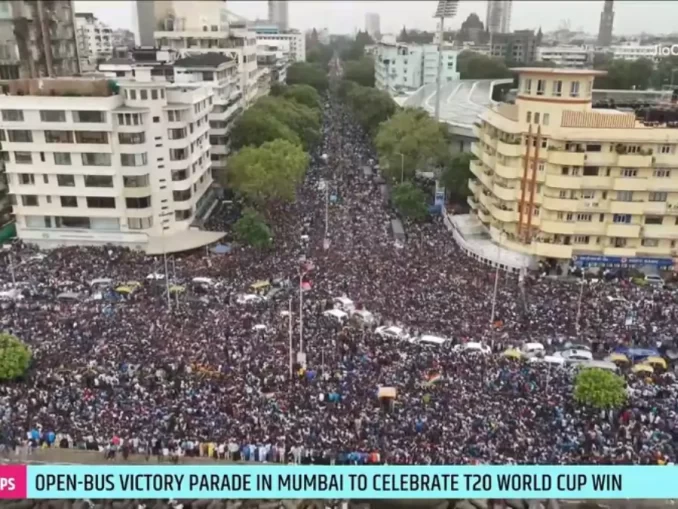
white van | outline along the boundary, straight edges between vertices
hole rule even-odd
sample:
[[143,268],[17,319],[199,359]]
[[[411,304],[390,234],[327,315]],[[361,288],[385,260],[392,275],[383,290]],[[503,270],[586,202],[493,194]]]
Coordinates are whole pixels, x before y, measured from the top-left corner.
[[342,297],[335,297],[333,300],[334,306],[339,309],[348,313],[354,312],[355,308],[354,302],[350,299],[346,297],[340,296]]
[[468,352],[474,352],[486,354],[491,354],[491,348],[479,342],[468,342],[463,344],[455,346],[455,351]]
[[344,323],[348,318],[348,314],[340,309],[331,309],[323,312],[323,316],[335,319],[341,323]]
[[531,342],[523,345],[521,349],[522,354],[527,357],[531,357],[543,355],[545,350],[543,344],[536,342]]
[[419,343],[429,344],[441,346],[449,341],[448,339],[436,336],[430,335],[420,335],[416,342]]
[[111,286],[113,284],[113,280],[110,278],[99,278],[93,280],[89,282],[90,287],[95,288],[103,288]]
[[196,277],[192,279],[192,283],[199,284],[209,286],[214,286],[214,282],[211,278],[207,277]]
[[361,323],[365,325],[370,325],[374,323],[374,317],[372,313],[368,311],[363,309],[364,310],[358,310],[353,312],[352,317],[354,317]]

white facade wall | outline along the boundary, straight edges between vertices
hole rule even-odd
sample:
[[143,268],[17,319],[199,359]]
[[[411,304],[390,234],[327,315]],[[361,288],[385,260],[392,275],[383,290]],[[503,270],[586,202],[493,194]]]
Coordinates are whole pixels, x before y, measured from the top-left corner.
[[626,44],[627,45],[610,46],[609,50],[612,54],[614,59],[618,59],[632,61],[642,58],[646,58],[654,61],[658,61],[659,57],[657,54],[657,47],[654,45]]
[[576,68],[583,68],[592,66],[593,56],[593,49],[588,47],[570,46],[559,46],[555,47],[537,47],[537,61],[551,62],[559,67]]
[[257,34],[257,46],[277,45],[279,43],[285,43],[289,46],[291,58],[298,62],[306,61],[306,55],[305,38],[303,34],[299,33],[281,33],[277,34]]
[[[10,190],[14,197],[18,236],[28,242],[43,246],[114,243],[142,249],[150,238],[180,233],[188,229],[194,217],[196,206],[212,182],[211,171],[208,115],[213,101],[212,91],[204,87],[175,86],[162,83],[123,83],[119,95],[107,97],[19,96],[0,96],[0,129],[7,140],[2,146],[9,156],[6,164]],[[12,141],[14,129],[30,133],[28,141]],[[23,120],[7,120],[15,117],[20,112]]]

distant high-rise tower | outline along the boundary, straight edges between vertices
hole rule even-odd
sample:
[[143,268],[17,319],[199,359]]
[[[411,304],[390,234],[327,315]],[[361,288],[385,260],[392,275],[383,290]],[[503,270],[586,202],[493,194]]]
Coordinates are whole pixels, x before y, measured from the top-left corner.
[[368,34],[374,39],[380,33],[380,15],[377,13],[367,13],[365,17],[365,29]]
[[485,27],[488,32],[493,33],[510,33],[510,28],[512,5],[512,0],[488,0],[487,7]]
[[154,11],[155,3],[150,1],[136,0],[136,18],[138,29],[138,42],[140,46],[155,46],[154,35],[154,31],[156,30],[155,9]]
[[278,26],[280,30],[289,30],[288,4],[286,0],[268,0],[268,20]]
[[603,47],[610,46],[612,40],[614,16],[613,5],[613,0],[605,0],[604,7],[600,17],[600,21],[598,37],[597,41],[598,45]]

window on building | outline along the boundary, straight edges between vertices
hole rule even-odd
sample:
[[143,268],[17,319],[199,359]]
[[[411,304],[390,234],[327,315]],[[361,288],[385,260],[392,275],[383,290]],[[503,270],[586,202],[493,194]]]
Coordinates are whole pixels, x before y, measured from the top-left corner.
[[557,80],[553,82],[553,96],[558,97],[562,96],[562,87],[563,83],[561,80]]
[[621,191],[617,192],[617,200],[620,201],[629,202],[633,201],[633,192],[631,191]]
[[108,144],[108,132],[92,131],[76,131],[76,142],[84,144]]
[[148,174],[144,175],[138,176],[124,176],[123,178],[124,188],[133,188],[148,187],[150,184],[150,178]]
[[86,197],[87,208],[96,208],[113,209],[116,207],[115,198],[113,197]]
[[113,188],[113,177],[104,175],[84,175],[84,182],[86,187],[109,188]]
[[82,153],[82,166],[111,166],[111,154],[103,153]]
[[[534,122],[535,124],[539,124],[540,120],[540,114],[539,112],[535,112],[534,115]],[[536,140],[535,141],[536,143]]]
[[187,134],[187,132],[186,128],[170,128],[172,129],[168,129],[168,138],[172,140],[181,139],[186,138]]
[[580,89],[580,83],[576,81],[572,81],[570,85],[570,97],[579,97]]
[[24,119],[23,110],[11,110],[2,110],[2,121],[23,121]]
[[544,95],[546,86],[546,84],[545,80],[541,79],[540,78],[537,82],[536,95],[540,96]]
[[20,173],[22,174],[18,174],[19,179],[19,183],[22,185],[34,185],[35,183],[35,178],[34,174],[28,174]]
[[35,195],[22,195],[21,197],[21,201],[23,206],[33,206],[37,207],[39,205],[38,201],[38,197]]
[[631,221],[632,216],[629,214],[614,214],[613,217],[613,222],[616,223],[628,224],[632,222]]
[[530,78],[526,78],[524,81],[524,87],[523,92],[528,95],[531,94],[532,85],[532,81]]
[[28,152],[14,152],[15,163],[18,164],[31,164],[32,162],[32,153]]
[[66,115],[65,111],[59,110],[41,110],[40,115],[41,121],[46,122],[66,122]]
[[135,89],[130,89],[129,92],[129,98],[132,100],[136,100],[137,96],[136,91]]
[[588,236],[574,236],[573,241],[574,244],[589,244],[590,242],[590,237]]
[[61,206],[67,208],[77,208],[78,206],[78,201],[76,196],[61,196],[60,198]]
[[644,224],[651,225],[659,225],[663,224],[663,217],[661,216],[646,216],[644,222]]
[[28,130],[7,130],[7,135],[9,143],[10,142],[23,143],[29,143],[33,142],[32,132]]
[[140,91],[139,89],[139,94],[140,100],[147,100],[148,98],[148,93],[146,89],[141,89]]
[[583,176],[598,176],[599,172],[599,167],[591,166],[585,166],[583,169]]
[[526,117],[526,121],[527,123],[531,123],[532,118],[532,114],[531,111],[527,111]]
[[638,173],[638,170],[633,168],[623,168],[619,174],[623,177],[637,177]]
[[170,159],[171,161],[184,160],[188,158],[188,153],[187,149],[181,148],[183,149],[169,149]]
[[172,170],[172,181],[182,181],[187,179],[189,175],[188,169],[182,169],[180,170]]
[[160,117],[158,116],[154,116],[153,119],[153,123],[159,123],[160,121]]
[[132,209],[138,209],[149,208],[151,205],[151,196],[135,198],[126,198],[126,207]]
[[71,154],[69,153],[64,153],[56,152],[53,154],[54,158],[54,164],[57,165],[71,165]]
[[65,131],[45,130],[44,133],[46,143],[74,143],[74,138],[72,131]]
[[673,153],[673,146],[671,145],[661,145],[660,148],[659,152],[662,154],[668,154]]
[[[550,114],[548,113],[544,113],[543,116],[542,123],[544,126],[548,126],[550,122]],[[544,142],[546,141],[544,140],[543,140]]]
[[145,143],[145,132],[139,133],[119,133],[118,135],[120,144],[141,144]]
[[577,214],[576,219],[577,217],[577,221],[586,222],[591,222],[592,218],[592,214],[584,213],[579,213],[581,214]]
[[184,221],[190,219],[192,216],[192,209],[186,209],[184,210],[176,210],[175,213],[175,220],[178,221]]
[[123,166],[130,167],[143,166],[147,164],[147,153],[142,153],[140,154],[120,154],[121,160],[121,165]]
[[647,239],[647,238],[641,240],[641,245],[645,247],[658,247],[659,243],[658,239]]
[[59,187],[74,187],[75,185],[75,179],[74,175],[64,174],[58,174],[57,177],[57,182]]
[[81,123],[106,123],[106,113],[102,111],[90,111],[84,110],[82,111],[74,111],[73,116],[74,122]]
[[597,193],[593,190],[582,190],[581,193],[581,198],[586,199],[594,199],[596,194]]
[[649,201],[654,202],[663,202],[667,201],[668,192],[650,192],[649,195]]
[[173,191],[173,200],[176,202],[180,202],[185,201],[190,199],[192,195],[192,193],[190,189],[186,190],[178,191]]
[[141,125],[142,123],[141,114],[134,114],[126,113],[124,114],[118,114],[118,125],[127,125],[129,126],[134,125]]
[[127,220],[128,224],[128,228],[133,230],[146,229],[153,227],[153,217],[152,217],[140,218],[128,218]]
[[90,218],[88,217],[81,217],[65,216],[59,217],[58,215],[55,219],[56,227],[58,228],[81,229],[91,229]]
[[666,178],[671,176],[671,170],[669,169],[657,169],[653,171],[653,177]]
[[[177,122],[181,121],[182,118],[181,111],[175,110],[177,111],[172,110],[168,111],[167,110],[168,120],[168,121],[173,122]],[[216,107],[214,113],[219,113],[224,111],[218,111],[217,111]]]
[[153,100],[157,100],[158,98],[158,93],[157,89],[151,89],[151,99]]

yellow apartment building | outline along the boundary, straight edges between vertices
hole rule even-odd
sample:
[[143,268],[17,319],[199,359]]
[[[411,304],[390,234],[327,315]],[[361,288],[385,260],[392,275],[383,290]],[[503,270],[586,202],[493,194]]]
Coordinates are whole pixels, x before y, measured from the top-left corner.
[[478,141],[471,146],[476,159],[470,164],[474,178],[468,183],[473,195],[467,199],[473,213],[488,229],[493,241],[506,248],[543,259],[603,261],[610,264],[631,264],[672,265],[672,258],[678,255],[678,129],[663,125],[647,125],[637,121],[634,114],[612,110],[593,109],[591,100],[593,81],[602,71],[572,69],[518,68],[519,88],[515,104],[499,104],[483,112],[474,127]]

